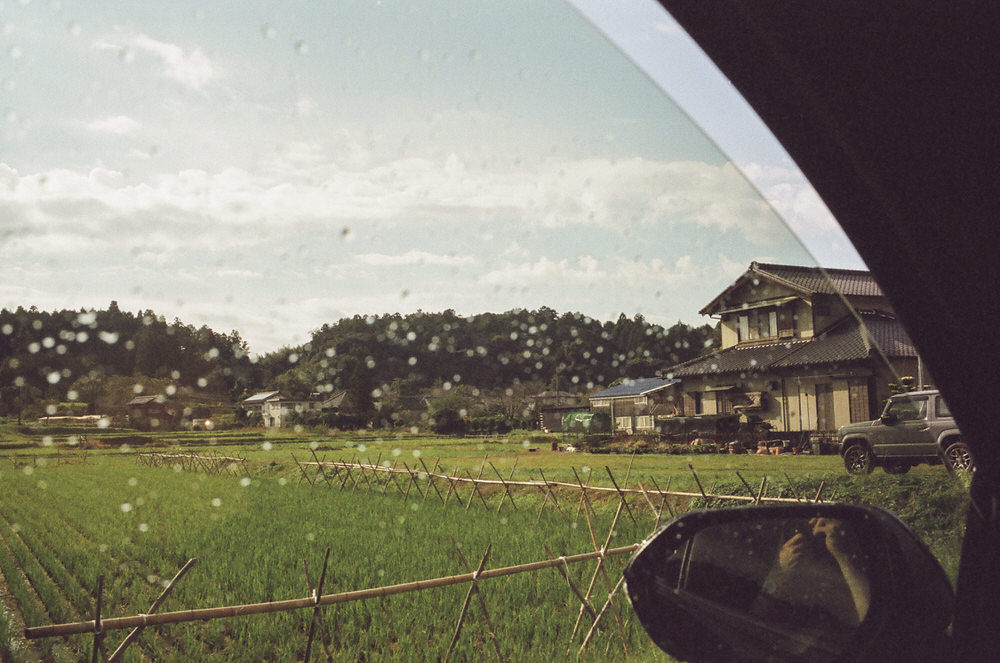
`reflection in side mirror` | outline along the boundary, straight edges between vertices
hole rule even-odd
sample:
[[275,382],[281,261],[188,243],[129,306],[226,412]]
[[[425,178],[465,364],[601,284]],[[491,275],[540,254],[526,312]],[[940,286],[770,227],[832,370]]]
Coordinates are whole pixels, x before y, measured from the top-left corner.
[[939,565],[898,520],[880,509],[845,505],[800,505],[749,509],[727,509],[691,513],[674,520],[644,545],[625,569],[629,597],[646,630],[660,647],[684,661],[817,661],[876,660],[898,650],[881,647],[906,639],[905,648],[941,653],[951,612],[951,588]]

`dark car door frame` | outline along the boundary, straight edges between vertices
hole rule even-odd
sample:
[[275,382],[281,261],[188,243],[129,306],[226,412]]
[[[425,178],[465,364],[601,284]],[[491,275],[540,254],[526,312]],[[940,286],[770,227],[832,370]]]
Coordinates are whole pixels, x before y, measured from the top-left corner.
[[893,0],[823,3],[768,0],[719,0],[712,2],[660,0],[750,103],[805,174],[844,229],[894,305],[978,460],[957,591],[955,633],[961,660],[991,659],[1000,648],[1000,632],[993,621],[1000,608],[1000,567],[993,556],[1000,546],[996,520],[1000,511],[1000,431],[994,414],[1000,383],[993,356],[1000,315],[1000,264],[995,243],[1000,215],[1000,188],[996,183],[1000,153],[996,115],[1000,102],[1000,53],[995,47],[1000,6],[990,2],[930,3]]

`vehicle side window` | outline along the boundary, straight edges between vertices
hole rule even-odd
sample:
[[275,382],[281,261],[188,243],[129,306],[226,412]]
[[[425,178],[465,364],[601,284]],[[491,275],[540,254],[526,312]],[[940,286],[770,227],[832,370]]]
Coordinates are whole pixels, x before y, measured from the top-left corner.
[[892,414],[894,414],[899,421],[918,420],[925,418],[927,403],[927,399],[902,399],[897,401],[893,401],[888,410]]
[[935,412],[935,416],[939,418],[948,417],[953,417],[948,406],[944,399],[939,397],[936,401]]

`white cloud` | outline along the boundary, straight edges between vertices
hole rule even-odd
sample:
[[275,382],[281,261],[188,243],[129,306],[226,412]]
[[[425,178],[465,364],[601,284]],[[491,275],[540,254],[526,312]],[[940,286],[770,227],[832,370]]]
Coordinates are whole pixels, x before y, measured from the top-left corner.
[[357,262],[368,265],[379,266],[424,265],[454,266],[475,264],[475,260],[469,256],[439,255],[413,249],[404,254],[398,255],[372,254],[361,254],[354,256]]
[[655,284],[662,286],[676,286],[696,280],[700,274],[691,256],[681,256],[672,267],[657,257],[648,261],[617,258],[604,264],[592,256],[586,255],[571,261],[566,259],[554,261],[544,256],[533,262],[509,263],[500,268],[488,272],[478,279],[481,284],[499,286],[534,286],[558,283],[562,286],[573,287],[617,284],[631,286]]
[[222,75],[219,67],[198,46],[188,50],[178,45],[157,40],[145,34],[133,32],[127,28],[119,28],[119,34],[113,38],[96,40],[93,45],[94,49],[116,52],[125,62],[134,63],[137,52],[149,55],[158,60],[162,68],[162,75],[192,89],[201,90],[206,84]]
[[207,83],[219,76],[219,69],[198,47],[188,52],[179,46],[153,39],[144,34],[139,34],[132,41],[133,45],[138,49],[151,54],[161,59],[164,67],[164,75],[191,88],[200,89]]
[[214,272],[217,277],[224,278],[243,279],[258,278],[263,276],[258,272],[242,269],[219,269]]
[[833,215],[805,177],[797,168],[754,163],[749,163],[740,167],[745,175],[760,191],[818,262],[824,266],[864,268],[863,263]]
[[[0,213],[15,219],[25,232],[20,234],[30,247],[32,236],[63,233],[72,237],[99,238],[128,247],[143,247],[155,237],[161,250],[178,250],[195,244],[208,248],[220,244],[250,246],[268,241],[275,233],[304,232],[310,228],[349,227],[363,222],[430,223],[441,220],[504,222],[543,227],[602,226],[624,233],[653,229],[669,232],[691,225],[716,232],[735,232],[749,242],[762,243],[784,231],[782,225],[731,165],[627,159],[550,160],[517,170],[500,172],[471,168],[454,155],[440,162],[410,157],[356,171],[342,168],[312,143],[293,143],[251,171],[235,168],[214,172],[191,170],[162,174],[137,183],[121,172],[97,167],[87,172],[62,169],[24,175],[0,164]],[[412,253],[401,259],[443,265],[440,257]]]
[[124,115],[111,116],[90,122],[87,126],[88,130],[100,133],[107,133],[124,136],[134,135],[141,128],[141,124],[132,118]]

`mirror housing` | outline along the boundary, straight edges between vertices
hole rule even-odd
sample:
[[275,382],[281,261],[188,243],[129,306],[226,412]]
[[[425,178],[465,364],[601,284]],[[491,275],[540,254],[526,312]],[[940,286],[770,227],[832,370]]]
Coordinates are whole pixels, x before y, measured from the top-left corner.
[[646,631],[662,649],[678,659],[692,662],[773,661],[817,662],[906,660],[913,661],[948,660],[948,629],[952,620],[953,590],[943,570],[923,544],[891,513],[875,507],[833,504],[803,504],[690,512],[673,520],[644,543],[629,562],[624,572],[628,596]]

